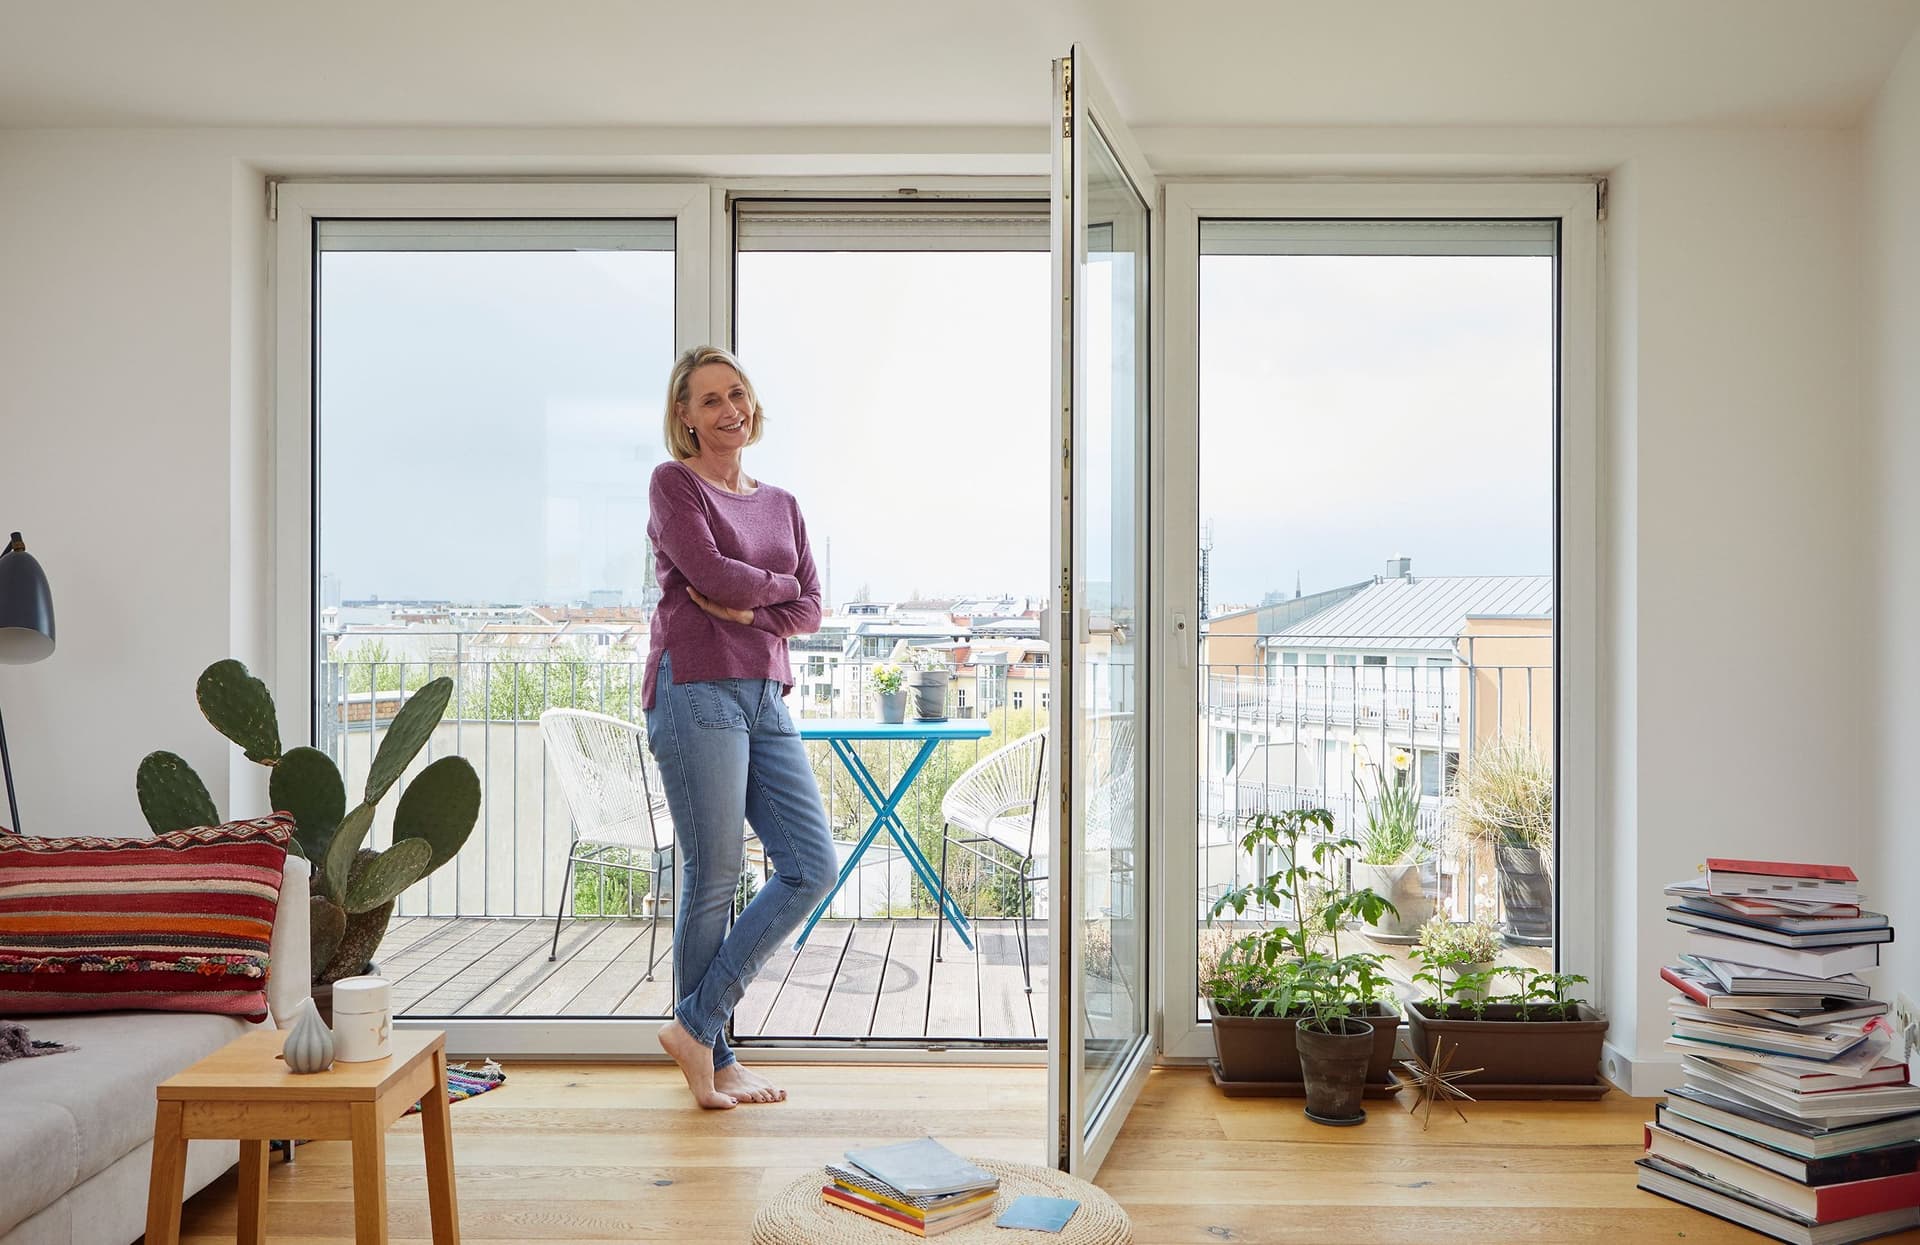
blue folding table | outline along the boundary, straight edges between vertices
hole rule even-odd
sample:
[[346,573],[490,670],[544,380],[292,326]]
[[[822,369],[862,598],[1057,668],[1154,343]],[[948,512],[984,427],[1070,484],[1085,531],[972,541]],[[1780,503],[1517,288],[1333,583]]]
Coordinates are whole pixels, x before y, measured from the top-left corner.
[[[798,935],[794,946],[801,947],[882,829],[886,829],[930,892],[940,895],[940,880],[932,865],[908,831],[895,810],[942,740],[985,739],[992,731],[985,719],[914,720],[897,724],[855,719],[800,719],[796,724],[802,739],[827,741],[875,812],[874,819],[841,868],[833,888],[812,913]],[[866,740],[890,741],[915,740],[920,746],[890,792],[883,791],[853,745]],[[952,896],[947,895],[941,913],[968,948],[972,949],[967,920]]]

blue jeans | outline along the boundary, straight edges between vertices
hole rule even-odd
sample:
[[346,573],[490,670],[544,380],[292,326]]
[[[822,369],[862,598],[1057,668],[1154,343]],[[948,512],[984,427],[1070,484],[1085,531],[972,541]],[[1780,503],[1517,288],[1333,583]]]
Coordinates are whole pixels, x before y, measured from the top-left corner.
[[[654,707],[646,712],[649,747],[659,764],[681,858],[681,890],[675,901],[674,971],[677,1019],[694,1038],[713,1048],[716,1071],[736,1059],[724,1041],[724,1029],[749,980],[786,935],[797,929],[833,886],[838,865],[822,800],[803,745],[774,680],[734,679],[672,683],[669,654],[659,663]],[[744,858],[743,823],[756,833],[775,872],[728,930]]]

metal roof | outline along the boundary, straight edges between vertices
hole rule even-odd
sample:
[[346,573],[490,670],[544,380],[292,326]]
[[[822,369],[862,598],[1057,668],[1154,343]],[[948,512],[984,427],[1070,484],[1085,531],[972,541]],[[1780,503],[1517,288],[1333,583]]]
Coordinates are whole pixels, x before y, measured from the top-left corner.
[[1349,598],[1265,638],[1268,646],[1298,649],[1381,650],[1448,650],[1469,617],[1550,618],[1553,605],[1553,578],[1544,576],[1429,576],[1386,579],[1367,586]]

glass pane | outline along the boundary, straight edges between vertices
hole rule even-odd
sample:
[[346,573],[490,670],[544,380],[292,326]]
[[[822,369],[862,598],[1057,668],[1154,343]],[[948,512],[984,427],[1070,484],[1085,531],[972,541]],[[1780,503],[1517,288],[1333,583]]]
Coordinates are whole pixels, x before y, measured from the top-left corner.
[[[1014,742],[1046,730],[1050,656],[1039,619],[1052,579],[1044,530],[1049,512],[1050,269],[1042,207],[1001,204],[1036,225],[1040,249],[939,249],[983,239],[941,237],[940,218],[890,212],[886,231],[858,233],[871,208],[768,236],[736,255],[738,352],[768,410],[765,438],[746,454],[751,474],[795,493],[806,519],[828,609],[817,634],[792,640],[794,660],[808,671],[787,701],[795,718],[876,718],[879,709],[868,675],[903,642],[930,665],[949,670],[948,715],[986,719],[988,738],[942,742],[906,790],[896,811],[973,928],[972,950],[938,919],[938,896],[885,834],[874,840],[797,957],[784,947],[750,986],[733,1019],[738,1038],[938,1039],[1045,1044],[1050,1013],[1046,800],[1033,800],[1043,750]],[[873,822],[873,807],[825,740],[806,745],[836,840],[848,855]],[[916,743],[865,741],[850,745],[887,792],[904,776]]]
[[[1229,934],[1206,923],[1212,900],[1260,872],[1236,844],[1250,815],[1298,807],[1328,808],[1340,835],[1361,841],[1351,877],[1387,895],[1401,911],[1366,936],[1404,987],[1410,978],[1409,949],[1424,922],[1488,922],[1500,933],[1500,961],[1553,967],[1555,258],[1551,222],[1236,221],[1201,224],[1200,399],[1203,618],[1198,870],[1202,965],[1225,946]],[[1473,795],[1518,802],[1527,830],[1505,831],[1474,812]],[[1235,757],[1219,747],[1228,730],[1243,736]],[[1274,650],[1306,653],[1299,663],[1269,658]]]
[[1137,661],[1142,580],[1136,540],[1141,434],[1147,408],[1147,211],[1097,130],[1085,145],[1088,169],[1086,261],[1075,295],[1083,300],[1084,372],[1074,445],[1076,502],[1075,588],[1081,638],[1076,674],[1077,766],[1083,783],[1079,879],[1086,1037],[1082,1084],[1090,1122],[1119,1074],[1121,1062],[1146,1034],[1146,948],[1141,876],[1144,846],[1137,717],[1144,674]]
[[[456,694],[415,767],[452,753],[468,757],[483,780],[481,817],[460,855],[402,895],[376,961],[406,962],[395,1010],[412,1016],[667,1014],[670,982],[665,970],[645,982],[648,958],[667,954],[671,930],[651,942],[649,852],[619,848],[573,871],[556,961],[549,963],[572,837],[570,811],[549,775],[537,720],[547,707],[583,707],[638,722],[636,680],[655,591],[647,529],[649,472],[662,457],[662,396],[674,349],[673,221],[367,223],[320,231],[316,324],[319,643],[317,744],[339,763],[350,791],[358,791],[401,698],[433,677],[452,677]],[[369,841],[385,846],[398,797],[388,796]]]

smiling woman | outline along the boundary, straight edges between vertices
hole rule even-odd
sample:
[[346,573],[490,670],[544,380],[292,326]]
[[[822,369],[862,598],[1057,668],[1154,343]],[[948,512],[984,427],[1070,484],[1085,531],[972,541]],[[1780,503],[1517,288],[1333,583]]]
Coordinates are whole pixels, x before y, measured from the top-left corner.
[[[649,748],[659,762],[682,864],[681,902],[675,905],[674,980],[681,995],[659,1037],[702,1107],[725,1110],[743,1102],[780,1102],[786,1093],[737,1063],[723,1032],[749,981],[768,956],[828,893],[838,862],[808,757],[783,700],[793,678],[787,638],[816,631],[821,617],[820,585],[797,502],[789,492],[747,477],[740,456],[764,430],[764,413],[745,371],[729,352],[700,346],[681,355],[669,378],[664,431],[672,459],[653,470],[649,526],[661,596],[653,627],[644,689]],[[751,825],[776,873],[727,928],[743,860],[742,821]]]

